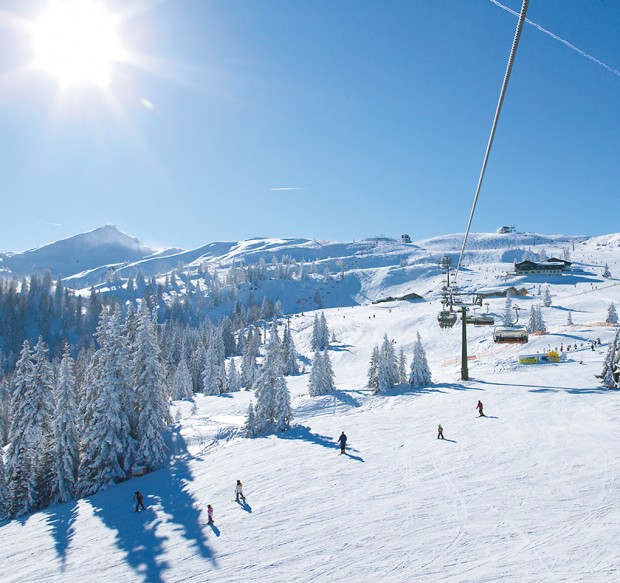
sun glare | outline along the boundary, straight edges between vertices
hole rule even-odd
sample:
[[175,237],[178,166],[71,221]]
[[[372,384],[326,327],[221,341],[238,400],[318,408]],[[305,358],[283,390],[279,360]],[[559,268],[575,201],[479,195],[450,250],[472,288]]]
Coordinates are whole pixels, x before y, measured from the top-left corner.
[[103,87],[110,84],[113,64],[123,59],[123,51],[118,35],[118,19],[107,12],[101,4],[91,0],[51,0],[46,10],[30,28],[34,45],[34,65],[56,77],[65,86],[88,83]]

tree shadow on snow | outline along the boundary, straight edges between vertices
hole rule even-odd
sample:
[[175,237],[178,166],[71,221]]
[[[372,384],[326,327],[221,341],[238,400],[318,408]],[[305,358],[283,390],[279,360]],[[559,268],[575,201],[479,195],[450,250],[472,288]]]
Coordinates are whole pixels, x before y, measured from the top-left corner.
[[48,517],[47,521],[51,528],[51,533],[54,540],[54,546],[57,554],[61,562],[61,572],[64,573],[66,565],[66,559],[67,553],[75,533],[74,524],[77,518],[78,512],[78,503],[74,501],[70,503],[59,505],[52,509],[48,509],[45,513]]
[[105,526],[115,533],[114,543],[118,549],[125,553],[125,561],[143,581],[151,583],[159,583],[164,581],[161,574],[169,568],[169,564],[162,557],[165,538],[157,534],[157,528],[160,522],[156,514],[149,506],[154,501],[151,496],[145,495],[145,502],[146,510],[139,513],[135,512],[134,503],[130,502],[136,486],[133,480],[129,483],[125,482],[104,492],[101,492],[86,500],[92,506],[94,514],[100,519]]
[[528,392],[537,393],[568,392],[567,393],[576,395],[589,394],[608,393],[609,389],[602,387],[575,388],[573,387],[549,386],[539,385],[532,385],[512,383],[504,383],[485,381],[477,381],[482,384],[486,384],[502,386],[523,387],[528,389]]
[[[126,553],[126,563],[147,583],[159,583],[163,581],[162,575],[170,566],[163,558],[163,543],[169,538],[157,534],[157,530],[163,519],[174,524],[173,532],[187,540],[199,555],[208,560],[216,568],[217,564],[212,550],[204,543],[207,538],[203,528],[206,522],[201,516],[201,511],[194,497],[188,489],[188,485],[193,479],[189,464],[193,458],[188,454],[185,441],[179,432],[181,428],[175,427],[166,439],[172,454],[176,455],[169,468],[124,482],[109,490],[98,494],[89,499],[95,513],[108,528],[116,533],[115,543],[118,548]],[[129,503],[138,488],[144,493],[146,511],[135,513],[135,505]],[[162,512],[167,518],[162,519],[153,507],[157,503],[161,506]],[[149,490],[158,491],[158,495],[149,494]],[[119,498],[128,502],[119,504]]]
[[293,439],[307,441],[320,445],[329,449],[334,449],[338,446],[334,438],[318,434],[311,431],[309,427],[301,425],[295,425],[288,430],[282,433],[278,434],[278,437],[282,439]]
[[352,348],[352,345],[346,344],[340,344],[336,345],[329,345],[328,348],[329,351],[338,352],[351,352],[350,348]]
[[[454,383],[440,383],[431,386],[427,389],[417,389],[416,392],[423,391],[430,392],[437,391],[441,392],[440,389],[444,389],[464,391],[479,391],[483,390],[470,384]],[[468,382],[481,382],[476,379],[470,378]]]
[[340,390],[336,390],[332,392],[334,398],[340,401],[344,404],[353,407],[359,407],[361,406],[360,402],[351,395],[344,391]]
[[170,440],[176,444],[176,451],[179,452],[170,465],[169,472],[170,478],[161,496],[162,509],[178,527],[176,531],[195,547],[196,551],[204,558],[210,561],[213,565],[218,566],[212,550],[204,543],[205,535],[203,527],[206,521],[201,515],[202,512],[194,496],[188,489],[188,484],[194,480],[189,465],[189,461],[201,462],[200,458],[195,458],[187,452],[187,446],[184,439],[180,434],[178,426],[171,431]]

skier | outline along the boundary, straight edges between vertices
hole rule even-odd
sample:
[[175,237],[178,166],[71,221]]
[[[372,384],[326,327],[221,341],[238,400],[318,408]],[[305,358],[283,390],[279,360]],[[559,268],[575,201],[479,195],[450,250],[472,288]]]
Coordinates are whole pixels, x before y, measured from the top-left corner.
[[213,512],[214,512],[212,507],[211,504],[208,504],[207,507],[208,520],[208,524],[214,524],[213,516]]
[[438,435],[437,439],[445,439],[443,433],[443,428],[440,423],[438,426]]
[[477,405],[476,408],[477,408],[479,412],[479,416],[485,416],[483,412],[483,405],[481,401],[479,400]]
[[344,454],[345,452],[347,437],[343,431],[340,436],[338,440],[339,441],[341,450],[340,455]]
[[240,497],[241,498],[245,504],[245,497],[242,490],[242,484],[240,480],[237,480],[235,490],[236,497],[236,501],[239,502]]
[[143,501],[143,496],[140,491],[136,491],[134,497],[131,502],[136,501],[136,512],[139,512],[140,509],[145,510],[145,507]]

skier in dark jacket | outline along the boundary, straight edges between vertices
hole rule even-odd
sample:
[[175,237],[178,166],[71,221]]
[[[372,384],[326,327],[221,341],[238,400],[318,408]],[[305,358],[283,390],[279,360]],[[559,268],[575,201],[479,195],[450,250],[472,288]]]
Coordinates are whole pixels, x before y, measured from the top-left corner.
[[485,416],[483,412],[483,405],[481,401],[479,400],[477,405],[476,408],[477,408],[479,412],[479,416]]
[[140,509],[145,510],[145,507],[143,501],[143,496],[140,491],[136,491],[134,497],[132,501],[136,501],[136,512],[139,512]]
[[340,444],[341,451],[341,455],[345,453],[346,444],[347,440],[347,437],[343,431],[340,436],[338,440]]
[[443,428],[441,424],[439,424],[438,427],[438,434],[437,439],[445,439],[443,433]]

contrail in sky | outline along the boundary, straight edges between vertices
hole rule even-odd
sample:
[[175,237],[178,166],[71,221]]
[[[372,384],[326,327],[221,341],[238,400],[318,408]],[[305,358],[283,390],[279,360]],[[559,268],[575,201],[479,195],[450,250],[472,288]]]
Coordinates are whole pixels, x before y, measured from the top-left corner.
[[304,188],[300,187],[277,187],[269,189],[272,191],[287,191],[304,190]]
[[[614,69],[598,59],[571,44],[565,40],[539,25],[526,18],[524,21],[556,40],[588,59],[599,65],[615,75],[620,77],[620,71]],[[519,17],[519,14],[496,0],[490,0],[493,4],[514,15]]]

